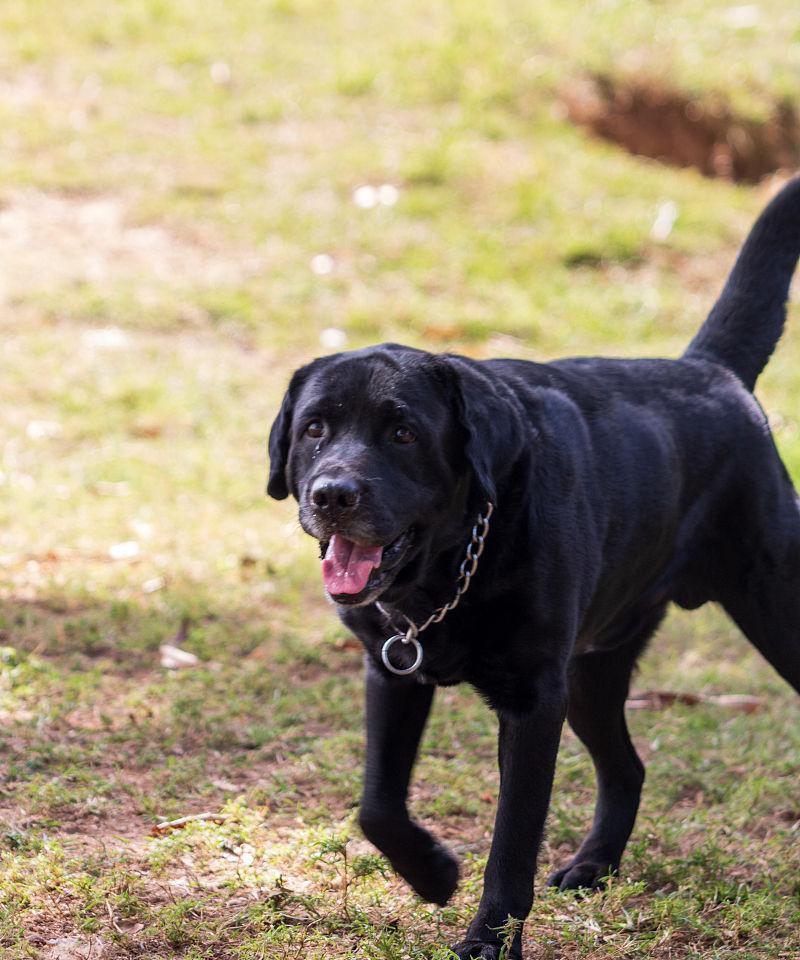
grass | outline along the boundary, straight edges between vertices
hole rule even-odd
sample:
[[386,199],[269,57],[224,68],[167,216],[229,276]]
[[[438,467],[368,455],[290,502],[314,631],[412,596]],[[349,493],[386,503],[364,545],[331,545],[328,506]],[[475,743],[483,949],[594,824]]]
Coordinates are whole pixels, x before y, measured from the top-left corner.
[[[367,958],[443,958],[477,902],[495,806],[494,720],[469,689],[441,692],[416,777],[412,806],[460,853],[464,876],[458,896],[444,911],[420,905],[359,836],[354,820],[362,754],[360,655],[322,600],[315,554],[287,506],[264,499],[266,433],[291,370],[337,336],[351,346],[392,338],[433,349],[546,358],[568,353],[675,355],[698,327],[768,187],[744,188],[629,156],[568,126],[559,91],[587,72],[646,75],[710,102],[722,95],[746,115],[765,115],[794,87],[800,23],[794,6],[774,0],[743,16],[725,4],[573,3],[550,5],[404,2],[390,6],[293,0],[215,3],[11,0],[0,7],[0,139],[3,367],[0,436],[0,943],[4,957]],[[791,958],[800,948],[798,701],[717,612],[671,616],[642,666],[637,687],[759,695],[764,709],[749,716],[706,704],[632,713],[632,731],[649,769],[644,804],[621,875],[604,895],[583,900],[543,893],[526,928],[531,958]],[[566,859],[591,820],[592,766],[571,733],[565,732],[541,873]],[[800,334],[794,309],[788,333],[759,388],[790,471],[800,478]],[[208,809],[226,818],[151,837],[155,822]],[[160,666],[159,645],[173,640],[198,656],[197,666],[174,672]],[[387,184],[389,203],[357,206],[355,190]],[[675,203],[675,227],[661,240],[651,230],[665,203]]]

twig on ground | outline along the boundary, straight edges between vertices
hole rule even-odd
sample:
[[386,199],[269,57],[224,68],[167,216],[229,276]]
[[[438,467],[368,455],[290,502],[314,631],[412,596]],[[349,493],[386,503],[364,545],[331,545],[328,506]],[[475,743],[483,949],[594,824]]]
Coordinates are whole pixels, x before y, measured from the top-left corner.
[[676,703],[692,706],[700,704],[710,704],[735,710],[740,712],[751,713],[758,711],[764,706],[763,698],[751,695],[739,694],[709,695],[656,690],[633,692],[625,703],[629,709],[663,709]]
[[181,829],[194,822],[210,822],[218,824],[224,823],[228,819],[228,815],[208,812],[185,816],[172,821],[165,821],[153,826],[151,830],[151,835],[156,836],[160,836]]

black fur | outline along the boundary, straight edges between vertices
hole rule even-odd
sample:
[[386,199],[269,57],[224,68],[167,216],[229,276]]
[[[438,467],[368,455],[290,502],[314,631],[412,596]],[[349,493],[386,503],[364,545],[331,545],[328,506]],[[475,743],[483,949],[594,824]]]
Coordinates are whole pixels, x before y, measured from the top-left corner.
[[[597,770],[598,798],[593,826],[572,861],[550,879],[562,889],[597,886],[618,866],[636,816],[644,772],[625,728],[624,707],[632,667],[671,601],[690,609],[717,600],[789,683],[800,691],[800,507],[760,407],[749,392],[781,333],[788,283],[800,250],[800,180],[795,180],[771,203],[753,229],[718,303],[681,360],[568,359],[545,365],[513,360],[477,361],[386,345],[318,360],[296,373],[270,437],[270,494],[298,498],[303,528],[324,543],[334,532],[366,544],[394,544],[360,596],[336,598],[342,618],[367,649],[367,763],[360,819],[365,833],[423,898],[444,904],[457,884],[458,868],[451,854],[410,818],[405,804],[409,779],[436,685],[470,682],[499,715],[500,799],[481,903],[456,956],[499,958],[498,930],[510,916],[523,921],[531,906],[536,858],[544,823],[564,716],[591,752]],[[452,598],[472,524],[488,498],[497,506],[481,563],[461,606],[421,635],[425,656],[420,673],[407,679],[390,675],[380,663],[380,647],[395,628],[374,603],[378,599],[394,623],[419,622]],[[322,476],[358,484],[359,508],[342,520],[327,520],[308,498],[312,482]],[[416,433],[416,443],[395,443],[399,423]],[[304,433],[311,419],[325,425],[321,438]],[[522,956],[518,931],[510,957]]]
[[751,391],[781,336],[785,320],[788,292],[800,249],[800,177],[790,182],[769,204],[758,219],[744,245],[719,298],[708,318],[688,348],[686,356],[707,357],[727,365]]

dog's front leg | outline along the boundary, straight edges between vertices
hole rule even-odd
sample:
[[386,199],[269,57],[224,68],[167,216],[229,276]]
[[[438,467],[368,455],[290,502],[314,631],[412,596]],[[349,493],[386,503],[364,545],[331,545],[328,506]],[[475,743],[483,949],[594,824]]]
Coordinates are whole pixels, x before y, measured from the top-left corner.
[[[531,909],[536,861],[546,818],[561,730],[566,710],[565,683],[558,672],[536,680],[533,707],[525,712],[499,711],[500,794],[493,839],[484,877],[484,888],[477,914],[467,932],[465,939],[452,949],[462,959],[498,960],[502,957],[521,959],[522,923]],[[507,953],[502,953],[503,943],[507,941]]]
[[434,687],[409,679],[389,678],[370,662],[367,668],[366,712],[367,716],[367,759],[359,822],[364,834],[390,861],[394,868],[425,901],[445,904],[458,884],[458,863],[449,851],[409,817],[406,802],[409,781],[434,694]]

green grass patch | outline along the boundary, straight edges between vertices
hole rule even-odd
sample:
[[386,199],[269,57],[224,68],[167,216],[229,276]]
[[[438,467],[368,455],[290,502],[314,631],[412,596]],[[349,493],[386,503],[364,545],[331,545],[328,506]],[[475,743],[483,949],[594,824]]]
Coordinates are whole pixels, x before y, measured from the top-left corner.
[[[78,950],[105,958],[443,960],[477,904],[497,794],[494,718],[469,689],[441,691],[411,793],[414,811],[453,846],[464,864],[460,893],[443,911],[419,904],[360,837],[354,822],[363,749],[361,659],[321,597],[317,561],[289,506],[264,499],[266,433],[292,369],[338,340],[351,347],[390,338],[433,349],[544,359],[571,353],[676,355],[703,319],[767,188],[745,188],[633,157],[574,128],[564,117],[563,92],[589,73],[662,84],[707,107],[720,97],[744,118],[765,119],[795,87],[800,14],[782,0],[744,6],[636,3],[326,3],[317,0],[76,2],[66,5],[13,0],[0,8],[0,164],[4,283],[0,311],[4,359],[0,433],[0,953],[12,960]],[[637,687],[760,696],[764,709],[747,716],[705,703],[632,714],[631,729],[649,769],[643,808],[620,876],[602,896],[582,900],[543,893],[525,933],[531,958],[787,958],[800,949],[797,828],[800,755],[796,698],[714,609],[671,616],[644,661]],[[574,851],[592,818],[591,761],[568,730],[564,736],[540,878]],[[788,333],[758,388],[790,471],[800,478],[800,334],[792,307]],[[153,837],[157,822],[204,811],[224,816]],[[175,672],[160,664],[163,644],[177,644],[198,660]]]

